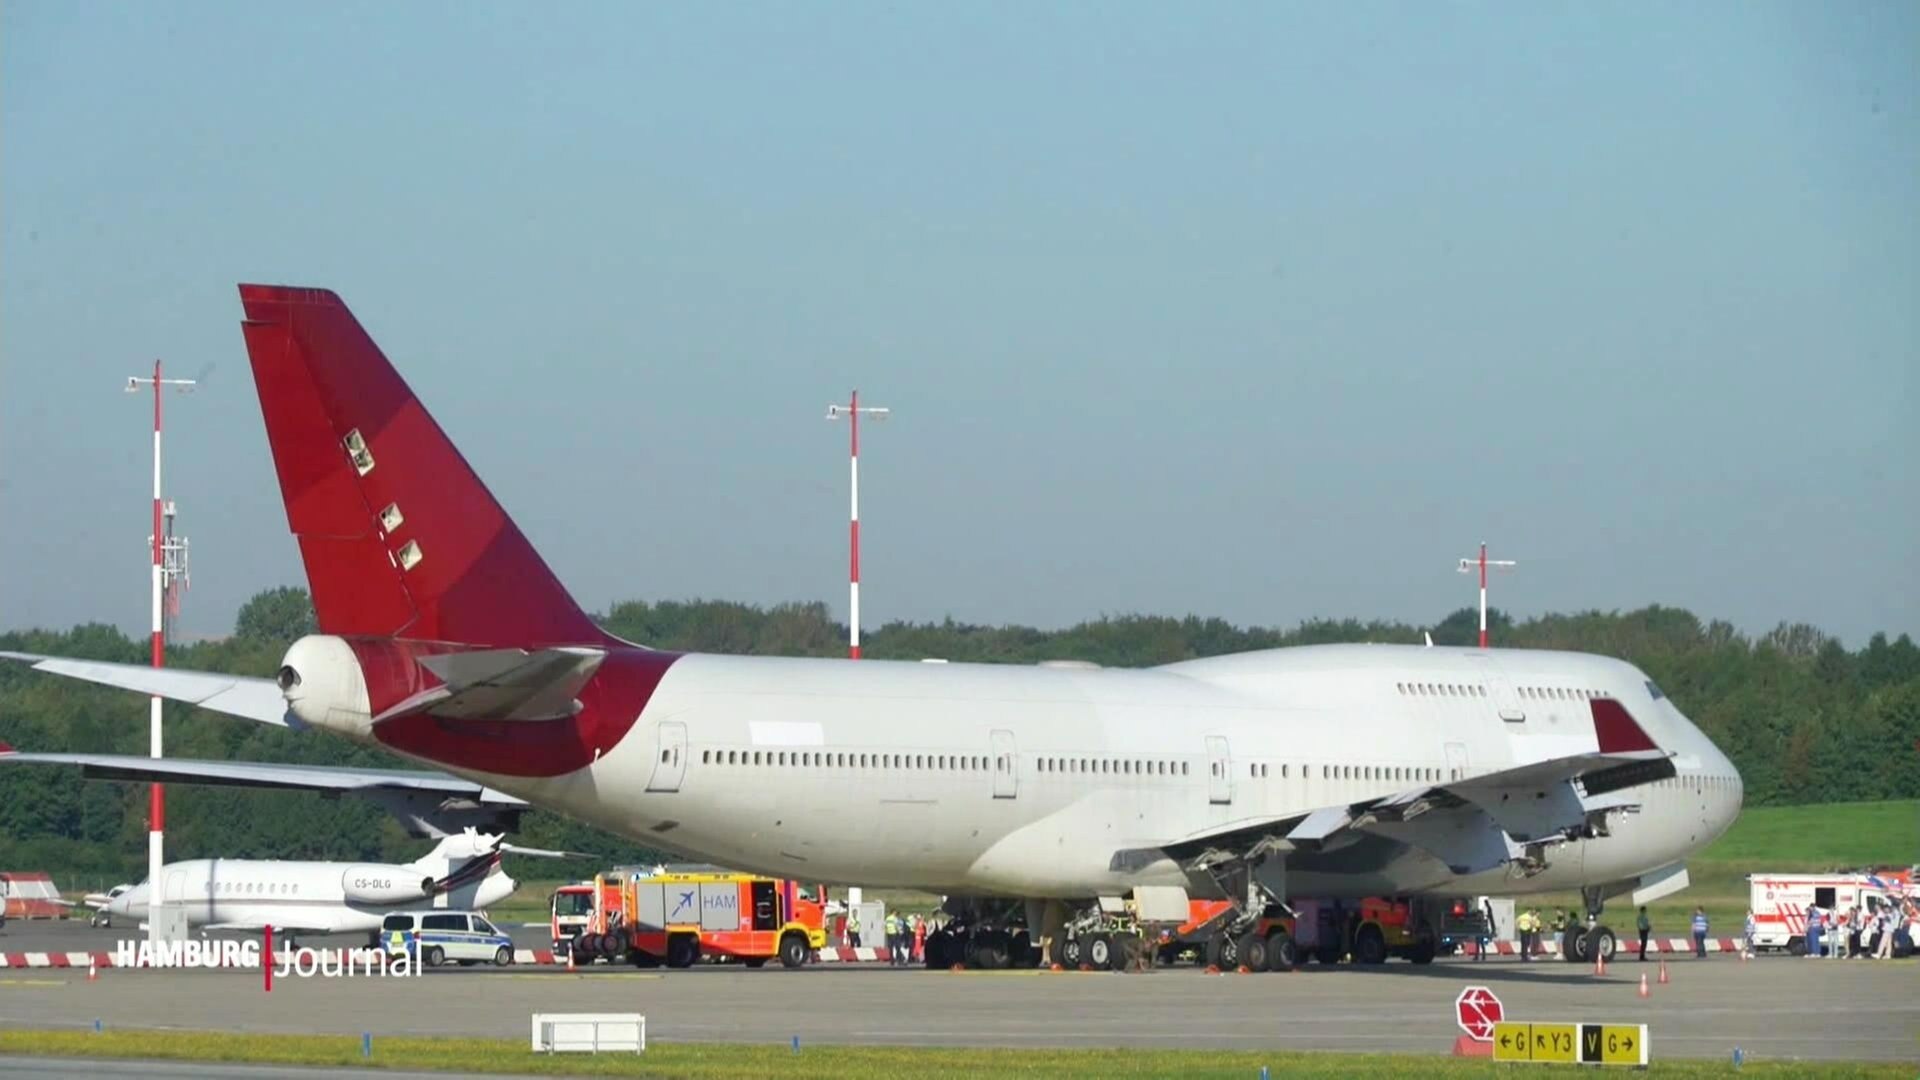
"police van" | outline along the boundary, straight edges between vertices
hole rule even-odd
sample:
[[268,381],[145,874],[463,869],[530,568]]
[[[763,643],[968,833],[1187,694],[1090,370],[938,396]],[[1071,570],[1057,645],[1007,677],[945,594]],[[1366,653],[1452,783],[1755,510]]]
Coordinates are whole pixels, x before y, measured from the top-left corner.
[[496,928],[482,915],[476,912],[429,910],[390,913],[384,917],[380,932],[382,944],[391,958],[413,952],[423,967],[438,967],[452,960],[464,966],[489,962],[501,967],[513,963],[514,949],[510,936]]

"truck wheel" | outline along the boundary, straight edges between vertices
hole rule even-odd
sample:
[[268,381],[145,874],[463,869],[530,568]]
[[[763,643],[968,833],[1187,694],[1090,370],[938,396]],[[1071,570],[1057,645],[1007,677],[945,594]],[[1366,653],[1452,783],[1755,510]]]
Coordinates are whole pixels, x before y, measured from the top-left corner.
[[496,966],[503,967],[511,965],[513,961],[513,950],[508,946],[501,946],[496,951],[493,962]]
[[699,958],[699,946],[697,938],[684,934],[676,934],[669,937],[666,962],[669,968],[690,968]]
[[787,933],[779,942],[779,959],[783,967],[791,969],[800,967],[806,962],[808,951],[806,938],[798,933]]
[[1368,965],[1379,965],[1387,960],[1387,951],[1383,935],[1377,926],[1369,925],[1362,928],[1355,939],[1353,949],[1354,959],[1357,964]]
[[1263,972],[1268,970],[1269,959],[1267,938],[1251,932],[1243,936],[1238,943],[1238,951],[1240,958],[1240,965],[1253,972]]
[[1269,971],[1290,971],[1296,968],[1299,962],[1298,948],[1290,935],[1284,931],[1275,931],[1266,939],[1266,947]]
[[1791,955],[1797,957],[1804,957],[1809,949],[1805,937],[1792,937],[1787,944],[1787,952]]
[[1437,947],[1432,937],[1421,937],[1408,952],[1407,957],[1411,962],[1417,965],[1427,965],[1433,962],[1437,954]]
[[444,950],[438,946],[429,946],[423,953],[424,964],[428,967],[441,967],[445,961]]

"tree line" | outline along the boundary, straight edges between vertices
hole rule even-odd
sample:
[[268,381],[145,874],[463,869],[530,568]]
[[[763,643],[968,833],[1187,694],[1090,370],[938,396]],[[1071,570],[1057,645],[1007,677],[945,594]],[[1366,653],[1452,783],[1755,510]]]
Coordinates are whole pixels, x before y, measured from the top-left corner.
[[[1638,664],[1732,759],[1743,775],[1749,805],[1920,797],[1920,648],[1906,635],[1877,634],[1855,651],[1810,625],[1785,623],[1757,637],[1677,608],[1655,606],[1632,611],[1548,614],[1518,622],[1498,610],[1489,613],[1494,642],[1502,647],[1575,650],[1615,656]],[[1148,666],[1225,653],[1311,644],[1356,642],[1472,644],[1477,635],[1477,611],[1460,608],[1428,628],[1398,622],[1314,619],[1290,628],[1243,626],[1205,617],[1105,616],[1058,630],[943,622],[891,622],[864,636],[862,653],[871,658],[1025,664],[1076,659],[1108,666]],[[173,784],[169,789],[169,857],[268,857],[407,861],[425,852],[426,843],[406,837],[390,817],[362,799]],[[144,785],[80,780],[77,770],[0,765],[0,869],[54,871],[63,886],[137,880],[145,874]],[[597,619],[621,638],[667,649],[742,654],[831,657],[844,655],[846,632],[822,603],[750,604],[696,600],[619,603]],[[31,672],[22,664],[0,663],[0,739],[21,750],[145,754],[149,704],[138,695]],[[166,746],[169,756],[381,767],[410,767],[376,749],[167,704]],[[282,588],[258,593],[241,608],[231,637],[169,647],[170,666],[270,676],[290,643],[315,627],[305,590]],[[596,865],[649,862],[666,856],[551,813],[535,811],[523,818],[522,844],[596,853],[596,862],[515,869],[520,877],[591,873]],[[33,630],[0,633],[0,649],[133,663],[146,661],[148,645],[104,624],[84,624],[65,631]]]

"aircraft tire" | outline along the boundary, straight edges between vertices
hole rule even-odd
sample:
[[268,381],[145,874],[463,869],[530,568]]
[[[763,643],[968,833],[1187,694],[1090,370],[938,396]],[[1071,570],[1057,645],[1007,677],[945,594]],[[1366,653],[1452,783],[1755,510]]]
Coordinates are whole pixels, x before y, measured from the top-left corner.
[[1105,933],[1097,933],[1089,936],[1084,953],[1085,962],[1097,970],[1106,970],[1111,968],[1113,950],[1112,939]]
[[1568,928],[1561,933],[1561,955],[1563,960],[1570,963],[1587,963],[1591,958],[1587,951],[1587,937],[1585,932],[1576,928]]
[[1290,971],[1299,966],[1299,951],[1292,937],[1283,930],[1277,930],[1268,936],[1266,943],[1269,971]]
[[1239,938],[1237,951],[1240,958],[1239,966],[1243,966],[1254,972],[1266,972],[1269,968],[1270,958],[1267,939],[1255,932],[1250,932]]
[[1061,953],[1064,967],[1077,969],[1080,965],[1086,961],[1086,937],[1077,935],[1068,938],[1061,944]]
[[1238,942],[1224,932],[1217,931],[1207,940],[1206,953],[1207,965],[1223,971],[1235,969],[1240,964],[1240,952]]
[[1596,955],[1610,962],[1614,961],[1618,947],[1617,939],[1613,931],[1608,927],[1600,925],[1587,932],[1582,946],[1589,960]]

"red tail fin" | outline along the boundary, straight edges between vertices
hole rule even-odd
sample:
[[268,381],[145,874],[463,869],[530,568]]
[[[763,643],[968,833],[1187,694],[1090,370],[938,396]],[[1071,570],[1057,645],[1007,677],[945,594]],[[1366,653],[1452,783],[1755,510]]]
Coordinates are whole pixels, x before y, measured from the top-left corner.
[[299,542],[320,629],[328,634],[393,636],[493,646],[599,644],[604,636],[568,594],[338,297],[320,289],[242,285],[243,329],[291,530]]

